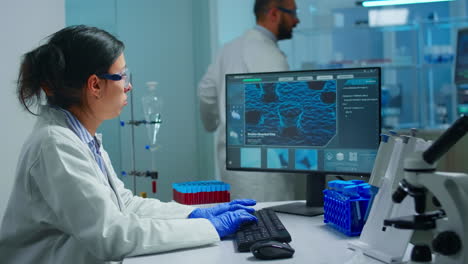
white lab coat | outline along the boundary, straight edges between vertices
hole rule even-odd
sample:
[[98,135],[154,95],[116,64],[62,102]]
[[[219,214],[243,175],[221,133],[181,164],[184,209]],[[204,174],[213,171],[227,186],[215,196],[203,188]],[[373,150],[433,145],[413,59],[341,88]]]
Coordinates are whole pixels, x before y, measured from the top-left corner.
[[216,131],[215,138],[215,153],[217,157],[217,169],[221,179],[231,184],[231,198],[251,198],[260,201],[290,200],[304,197],[305,187],[303,192],[297,192],[298,186],[305,186],[305,179],[303,175],[279,173],[243,172],[227,171],[225,164],[226,159],[225,114],[225,74],[232,73],[287,71],[289,69],[286,57],[278,47],[276,42],[256,28],[247,31],[243,35],[224,46],[221,52],[210,66],[199,84],[198,91],[200,106],[201,118],[207,131]]
[[33,132],[24,145],[19,160],[15,183],[0,230],[0,262],[4,264],[20,264],[33,263],[37,264],[108,263],[112,261],[120,261],[127,256],[153,253],[209,244],[219,241],[219,236],[210,222],[205,219],[186,219],[194,207],[170,203],[164,203],[154,199],[143,199],[132,194],[116,176],[107,153],[101,146],[101,150],[109,178],[104,175],[97,164],[90,149],[67,126],[64,112],[44,106]]

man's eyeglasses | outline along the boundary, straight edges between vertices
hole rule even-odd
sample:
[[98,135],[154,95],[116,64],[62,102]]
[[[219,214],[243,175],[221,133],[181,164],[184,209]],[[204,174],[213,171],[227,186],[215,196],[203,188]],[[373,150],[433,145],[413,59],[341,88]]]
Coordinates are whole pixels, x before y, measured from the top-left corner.
[[283,12],[291,15],[296,18],[297,18],[297,16],[298,10],[296,9],[290,9],[282,7],[275,7],[279,10]]
[[109,74],[109,73],[98,75],[99,78],[107,79],[108,80],[119,81],[123,79],[124,81],[124,88],[128,88],[130,84],[131,76],[131,74],[128,68],[126,68],[121,72],[123,73],[115,74]]

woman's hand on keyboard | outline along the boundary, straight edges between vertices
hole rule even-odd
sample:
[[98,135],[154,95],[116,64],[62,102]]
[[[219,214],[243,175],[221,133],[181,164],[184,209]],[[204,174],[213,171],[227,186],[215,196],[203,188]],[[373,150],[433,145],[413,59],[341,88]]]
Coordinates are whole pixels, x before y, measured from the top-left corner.
[[213,225],[221,238],[231,234],[235,233],[238,229],[243,223],[254,222],[258,221],[256,217],[242,209],[234,211],[228,211],[217,216],[212,217],[208,219]]
[[253,213],[255,210],[251,207],[247,206],[252,206],[256,204],[256,201],[251,199],[240,199],[238,200],[234,200],[228,203],[224,203],[213,207],[207,208],[198,208],[191,212],[188,218],[205,218],[207,219],[211,217],[217,216],[230,211],[244,210],[249,213]]

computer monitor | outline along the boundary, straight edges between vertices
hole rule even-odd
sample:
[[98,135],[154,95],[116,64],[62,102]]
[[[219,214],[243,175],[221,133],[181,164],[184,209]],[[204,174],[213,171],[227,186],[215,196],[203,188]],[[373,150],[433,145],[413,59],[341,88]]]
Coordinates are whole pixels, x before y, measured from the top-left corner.
[[455,70],[455,76],[454,80],[457,87],[457,109],[458,114],[468,114],[468,28],[464,28],[459,30],[457,36],[457,44]]
[[380,100],[381,72],[379,67],[361,68],[255,73],[226,74],[226,169],[243,171],[285,172],[307,173],[306,203],[287,204],[273,209],[277,211],[305,215],[315,215],[323,213],[323,194],[326,174],[370,176],[378,149],[381,125],[381,105]]

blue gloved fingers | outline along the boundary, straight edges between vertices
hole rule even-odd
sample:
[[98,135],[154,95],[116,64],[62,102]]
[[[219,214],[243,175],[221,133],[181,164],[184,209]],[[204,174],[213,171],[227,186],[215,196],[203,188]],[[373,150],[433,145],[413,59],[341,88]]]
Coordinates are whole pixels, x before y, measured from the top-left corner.
[[255,200],[247,199],[242,199],[240,200],[234,200],[229,203],[224,203],[217,205],[213,207],[205,208],[198,208],[193,211],[192,212],[188,217],[189,218],[210,218],[210,217],[219,215],[229,211],[235,211],[240,209],[244,209],[248,212],[252,213],[255,211],[253,208],[247,207],[245,206],[253,205],[257,204]]
[[249,213],[244,210],[238,210],[234,212],[238,212],[239,220],[239,226],[244,223],[247,222],[258,222],[258,219],[253,215]]
[[238,199],[234,200],[229,203],[230,205],[239,204],[247,206],[252,206],[256,204],[256,200],[250,199]]
[[210,218],[209,219],[217,231],[221,238],[236,232],[239,227],[244,223],[257,221],[256,217],[242,209],[235,211],[229,211],[222,214],[218,216]]
[[209,208],[210,209],[210,213],[212,216],[216,216],[226,212],[229,211],[230,211],[230,207],[229,203],[223,203],[218,205],[217,205],[213,207]]
[[228,204],[230,203],[223,203],[213,207],[205,208],[198,208],[193,211],[192,212],[189,216],[189,218],[208,218],[221,214],[230,210],[231,205]]
[[240,204],[236,204],[224,203],[226,204],[221,204],[212,208],[211,207],[210,213],[214,216],[216,216],[224,213],[229,211],[244,210],[250,213],[252,213],[256,210],[254,208],[245,206]]
[[232,217],[233,225],[231,226],[232,232],[229,234],[231,234],[237,231],[242,224],[252,222],[258,222],[258,220],[256,217],[249,213],[244,210],[238,210],[232,212],[234,213],[229,215]]
[[234,211],[242,209],[243,210],[248,211],[246,212],[251,213],[255,212],[255,209],[251,207],[249,207],[239,204],[235,204],[230,206],[229,211]]

